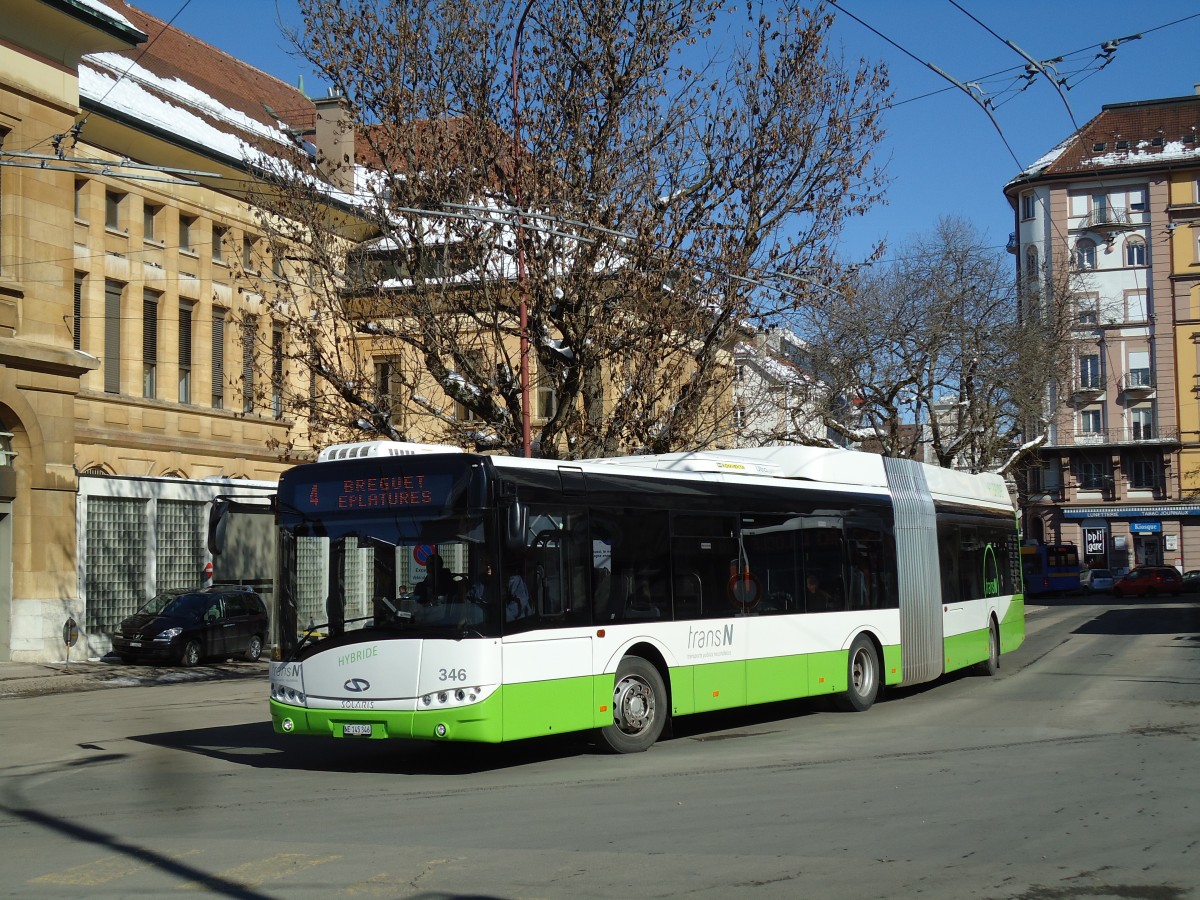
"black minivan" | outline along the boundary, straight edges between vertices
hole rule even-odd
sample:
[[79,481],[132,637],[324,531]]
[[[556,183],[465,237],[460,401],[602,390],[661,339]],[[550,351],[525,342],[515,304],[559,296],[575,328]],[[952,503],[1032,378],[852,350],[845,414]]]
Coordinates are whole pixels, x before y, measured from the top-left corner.
[[145,660],[176,662],[192,667],[205,658],[227,658],[240,655],[252,661],[260,658],[268,631],[268,613],[262,598],[248,587],[221,585],[186,591],[168,591],[157,595],[134,614],[123,621],[112,638],[113,652],[127,663]]

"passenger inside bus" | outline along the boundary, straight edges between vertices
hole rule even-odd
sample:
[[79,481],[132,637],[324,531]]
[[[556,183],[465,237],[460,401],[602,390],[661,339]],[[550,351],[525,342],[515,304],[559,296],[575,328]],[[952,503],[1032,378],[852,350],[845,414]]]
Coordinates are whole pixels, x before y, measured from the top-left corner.
[[426,574],[425,579],[414,586],[413,593],[418,602],[425,604],[430,604],[435,602],[440,598],[444,599],[451,594],[455,586],[455,576],[438,553],[433,553],[429,558],[426,564]]
[[822,587],[820,577],[815,573],[810,572],[806,576],[806,610],[810,612],[820,612],[830,610],[834,608],[833,596],[829,591]]

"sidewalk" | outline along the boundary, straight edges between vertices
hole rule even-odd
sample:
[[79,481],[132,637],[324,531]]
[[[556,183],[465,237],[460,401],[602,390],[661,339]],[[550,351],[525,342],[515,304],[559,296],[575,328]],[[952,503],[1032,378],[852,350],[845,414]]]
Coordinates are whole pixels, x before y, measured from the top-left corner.
[[226,679],[267,679],[268,665],[266,659],[255,662],[241,661],[237,662],[225,661],[190,668],[124,664],[113,658],[44,663],[0,662],[0,700],[15,697],[27,697],[125,687],[148,686]]

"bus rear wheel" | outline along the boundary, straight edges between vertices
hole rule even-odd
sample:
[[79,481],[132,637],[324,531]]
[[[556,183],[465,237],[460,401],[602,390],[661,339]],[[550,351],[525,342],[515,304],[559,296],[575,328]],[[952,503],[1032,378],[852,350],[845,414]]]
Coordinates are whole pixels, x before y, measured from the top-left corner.
[[848,669],[848,690],[837,697],[837,706],[846,711],[859,712],[868,710],[874,703],[879,691],[879,679],[880,667],[878,654],[872,641],[864,635],[858,635],[852,644],[849,652]]
[[599,740],[611,751],[617,753],[632,753],[645,751],[656,742],[663,731],[667,716],[668,701],[664,682],[657,669],[642,657],[629,656],[622,659],[615,676],[613,707],[614,724],[599,729]]

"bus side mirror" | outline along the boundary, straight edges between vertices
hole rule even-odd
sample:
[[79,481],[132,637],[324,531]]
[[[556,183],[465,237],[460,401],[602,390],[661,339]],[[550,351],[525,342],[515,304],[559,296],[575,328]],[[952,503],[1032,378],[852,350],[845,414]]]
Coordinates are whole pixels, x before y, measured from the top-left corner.
[[215,556],[221,553],[225,543],[225,538],[228,522],[227,515],[229,508],[229,502],[223,498],[218,497],[213,499],[209,519],[208,540],[207,544],[209,552]]
[[503,517],[503,541],[505,549],[510,552],[523,550],[525,546],[526,518],[526,510],[519,500],[513,498],[508,504]]

